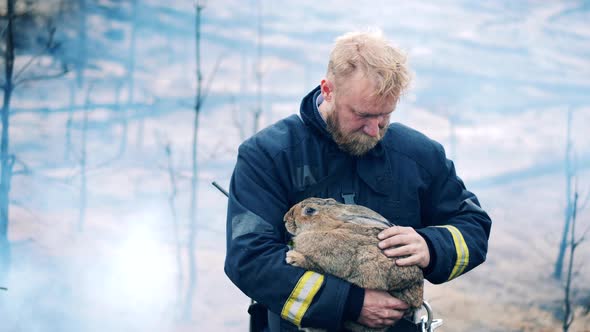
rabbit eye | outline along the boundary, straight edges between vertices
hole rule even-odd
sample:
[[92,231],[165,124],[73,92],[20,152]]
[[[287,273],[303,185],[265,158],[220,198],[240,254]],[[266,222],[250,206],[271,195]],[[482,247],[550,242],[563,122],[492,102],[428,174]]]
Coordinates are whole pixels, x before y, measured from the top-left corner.
[[316,214],[317,214],[317,210],[311,207],[308,207],[304,208],[304,209],[303,213],[308,216],[312,216]]

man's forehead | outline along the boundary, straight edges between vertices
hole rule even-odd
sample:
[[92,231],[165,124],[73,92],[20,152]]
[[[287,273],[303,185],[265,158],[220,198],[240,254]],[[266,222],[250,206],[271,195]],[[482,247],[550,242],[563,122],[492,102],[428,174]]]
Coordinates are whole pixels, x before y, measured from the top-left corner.
[[360,102],[364,103],[375,104],[382,104],[391,103],[396,100],[395,96],[391,95],[383,95],[378,93],[375,85],[370,83],[370,81],[366,80],[354,80],[346,83],[339,87],[339,91],[338,95],[350,97],[349,99]]
[[367,96],[367,97],[356,99],[358,100],[350,100],[349,106],[357,113],[361,114],[374,115],[385,115],[389,114],[394,111],[396,103],[394,98],[385,98],[381,96]]

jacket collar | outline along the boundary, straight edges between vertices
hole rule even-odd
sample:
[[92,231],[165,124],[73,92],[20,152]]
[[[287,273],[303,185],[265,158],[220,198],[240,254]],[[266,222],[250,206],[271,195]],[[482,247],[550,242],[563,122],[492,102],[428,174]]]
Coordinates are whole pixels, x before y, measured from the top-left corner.
[[[357,158],[347,155],[357,164],[357,172],[364,182],[377,192],[386,194],[392,185],[392,181],[393,175],[388,154],[387,154],[384,142],[391,138],[391,132],[388,130],[385,137],[371,150],[365,155]],[[338,148],[327,129],[326,124],[319,112],[316,102],[320,92],[320,85],[307,94],[302,100],[300,108],[300,114],[303,122],[317,134],[330,142],[334,149],[333,153],[339,154],[344,152]]]
[[333,142],[331,134],[328,131],[325,122],[321,116],[316,102],[318,97],[320,93],[320,86],[318,86],[307,94],[303,99],[301,103],[300,109],[300,113],[301,117],[306,125],[310,127],[321,136]]

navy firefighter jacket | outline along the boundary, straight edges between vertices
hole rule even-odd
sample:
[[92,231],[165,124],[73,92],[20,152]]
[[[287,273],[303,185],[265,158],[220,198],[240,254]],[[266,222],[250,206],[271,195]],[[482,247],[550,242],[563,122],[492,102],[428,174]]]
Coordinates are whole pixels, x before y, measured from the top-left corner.
[[[343,196],[354,194],[355,203],[373,209],[394,224],[413,227],[425,238],[431,253],[431,264],[424,272],[426,279],[433,283],[441,283],[456,278],[485,261],[491,220],[481,207],[475,195],[466,189],[461,179],[457,176],[452,162],[447,159],[441,145],[412,129],[396,123],[390,125],[384,138],[370,151],[361,157],[354,157],[339,149],[329,133],[315,103],[319,92],[319,86],[302,99],[300,117],[292,115],[263,130],[240,145],[237,161],[231,181],[227,220],[227,249],[225,272],[235,285],[251,298],[264,305],[273,314],[282,317],[281,326],[308,326],[337,331],[341,326],[351,285],[347,282],[330,275],[324,275],[289,265],[285,262],[290,237],[284,226],[283,217],[290,207],[306,197],[333,198],[344,203]],[[335,173],[338,181],[329,180]]]

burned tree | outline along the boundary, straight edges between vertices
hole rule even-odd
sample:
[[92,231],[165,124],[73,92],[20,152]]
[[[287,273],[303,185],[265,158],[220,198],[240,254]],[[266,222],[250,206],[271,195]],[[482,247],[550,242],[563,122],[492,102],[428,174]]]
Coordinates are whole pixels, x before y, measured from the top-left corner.
[[185,320],[191,317],[193,298],[196,286],[196,254],[195,256],[196,245],[197,219],[196,221],[197,203],[198,165],[197,161],[198,145],[199,118],[204,103],[206,99],[212,82],[221,63],[222,57],[218,57],[213,69],[206,82],[203,82],[203,77],[201,59],[201,23],[202,12],[205,8],[204,1],[200,0],[195,0],[195,38],[196,84],[193,125],[191,163],[191,174],[189,211],[188,234],[187,245],[186,249],[188,254],[188,271],[187,275],[188,283],[187,289],[185,294],[183,316]]
[[65,159],[68,160],[72,147],[72,139],[71,135],[74,116],[74,110],[76,103],[76,98],[77,90],[81,88],[84,84],[84,70],[86,67],[88,55],[87,48],[87,7],[86,0],[78,0],[76,4],[78,15],[76,15],[76,32],[77,36],[76,45],[76,56],[73,62],[73,69],[75,73],[75,80],[70,83],[70,107],[68,113],[68,118],[66,122],[66,135],[65,140],[66,144],[65,153]]
[[554,268],[554,272],[553,275],[555,279],[560,280],[562,276],[562,274],[564,259],[567,247],[567,238],[569,233],[572,214],[572,190],[571,186],[575,173],[572,157],[573,153],[573,144],[571,138],[572,109],[569,109],[567,115],[567,132],[566,136],[565,161],[566,198],[566,205],[564,213],[564,226],[558,254]]
[[580,208],[578,204],[578,191],[574,189],[573,201],[570,213],[571,213],[570,222],[571,229],[569,232],[569,240],[567,246],[568,260],[566,268],[566,273],[564,287],[564,303],[563,301],[564,308],[562,320],[562,329],[564,332],[568,332],[575,318],[575,302],[573,289],[574,275],[574,261],[576,253],[576,249],[584,242],[587,234],[590,229],[586,229],[580,237],[576,232],[576,220],[577,216],[580,211]]
[[[55,40],[56,27],[53,22],[57,13],[37,7],[38,3],[31,1],[6,0],[0,18],[2,29],[0,52],[0,59],[5,63],[1,66],[4,71],[0,76],[0,88],[3,93],[3,100],[1,113],[2,127],[0,147],[0,280],[6,277],[10,263],[10,246],[8,240],[9,208],[11,185],[16,157],[10,150],[10,108],[14,91],[23,84],[60,77],[67,72],[66,66],[55,58],[59,45]],[[17,65],[19,59],[23,60],[21,65]]]

